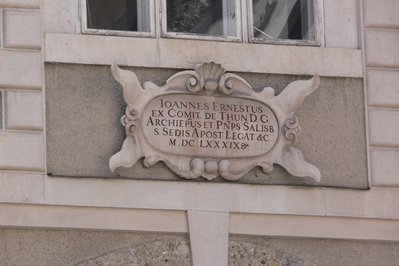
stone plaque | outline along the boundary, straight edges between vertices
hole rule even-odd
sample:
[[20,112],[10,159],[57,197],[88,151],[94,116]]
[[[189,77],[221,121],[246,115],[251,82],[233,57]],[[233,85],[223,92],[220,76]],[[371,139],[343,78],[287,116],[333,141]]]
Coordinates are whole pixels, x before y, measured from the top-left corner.
[[258,156],[266,153],[271,150],[276,143],[278,135],[278,121],[272,110],[266,105],[258,101],[233,97],[221,97],[196,95],[169,94],[153,98],[143,110],[141,125],[145,137],[150,144],[161,151],[178,155],[197,156],[207,156],[211,154],[217,158],[233,158]]
[[115,65],[111,67],[114,78],[122,85],[127,106],[125,114],[121,120],[126,129],[126,138],[120,151],[110,158],[110,167],[113,172],[116,167],[130,167],[144,156],[144,166],[150,167],[159,161],[163,162],[178,175],[184,178],[193,179],[201,176],[209,180],[220,176],[228,180],[237,180],[254,167],[259,166],[266,172],[272,172],[274,162],[282,166],[295,176],[309,176],[319,182],[320,174],[318,169],[304,160],[301,151],[293,147],[301,130],[294,113],[306,96],[315,90],[319,84],[318,75],[307,81],[295,81],[288,85],[280,95],[275,96],[273,88],[266,88],[260,92],[255,92],[247,82],[237,75],[225,72],[221,66],[212,62],[199,65],[194,71],[183,71],[169,78],[164,86],[160,87],[150,82],[145,82],[143,88],[133,72],[124,70]]

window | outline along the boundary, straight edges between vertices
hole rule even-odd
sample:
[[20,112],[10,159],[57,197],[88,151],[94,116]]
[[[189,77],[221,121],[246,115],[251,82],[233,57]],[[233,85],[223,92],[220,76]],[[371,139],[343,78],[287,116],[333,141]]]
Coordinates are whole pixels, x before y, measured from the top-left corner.
[[204,0],[200,1],[188,0],[168,0],[163,3],[163,6],[166,10],[163,21],[163,35],[170,37],[177,37],[180,35],[187,35],[203,37],[216,37],[236,39],[239,40],[239,33],[237,25],[237,10],[236,3],[239,1],[231,0]]
[[314,12],[313,1],[303,0],[252,0],[252,35],[251,35],[254,40],[306,40],[311,41],[315,39]]
[[176,38],[253,42],[307,44],[319,44],[318,39],[316,14],[318,9],[318,3],[322,0],[112,0],[82,0],[83,12],[83,32],[116,35],[125,35]]
[[153,36],[153,20],[150,18],[153,17],[153,5],[152,1],[146,0],[83,0],[82,3],[83,32],[88,33],[96,33],[110,35],[132,35]]

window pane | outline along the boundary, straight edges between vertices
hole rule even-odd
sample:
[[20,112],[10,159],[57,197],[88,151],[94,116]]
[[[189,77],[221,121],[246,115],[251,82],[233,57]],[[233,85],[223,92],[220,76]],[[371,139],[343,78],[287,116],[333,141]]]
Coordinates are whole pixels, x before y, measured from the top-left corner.
[[144,0],[87,0],[87,28],[127,31],[142,31],[148,32],[150,31],[149,6],[149,0]]
[[313,40],[315,40],[314,11],[313,0],[252,0],[253,8],[253,33],[255,38],[267,40],[280,39]]
[[167,31],[172,32],[178,32],[192,34],[197,34],[213,36],[236,36],[236,25],[235,0],[167,0]]

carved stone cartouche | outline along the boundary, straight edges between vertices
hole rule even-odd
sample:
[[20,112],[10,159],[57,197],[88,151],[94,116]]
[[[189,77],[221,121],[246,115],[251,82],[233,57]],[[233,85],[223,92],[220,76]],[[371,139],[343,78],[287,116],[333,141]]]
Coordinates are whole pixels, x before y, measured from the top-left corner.
[[236,74],[228,73],[218,64],[212,62],[199,65],[193,70],[182,71],[169,78],[164,86],[159,87],[151,82],[145,82],[143,88],[134,72],[120,69],[117,65],[110,66],[113,76],[122,85],[124,98],[127,105],[125,113],[121,118],[126,134],[121,150],[110,158],[110,167],[113,172],[118,167],[131,167],[142,157],[144,166],[150,167],[159,161],[163,162],[173,171],[182,178],[193,179],[200,177],[211,180],[219,176],[227,180],[237,180],[253,168],[259,166],[267,173],[271,172],[275,163],[280,165],[293,175],[302,177],[307,176],[319,182],[321,177],[320,171],[314,166],[305,161],[301,151],[294,147],[301,131],[297,118],[294,114],[306,97],[318,88],[320,80],[317,75],[308,80],[301,80],[290,83],[278,96],[274,96],[274,90],[269,87],[260,92],[255,92],[245,80]]

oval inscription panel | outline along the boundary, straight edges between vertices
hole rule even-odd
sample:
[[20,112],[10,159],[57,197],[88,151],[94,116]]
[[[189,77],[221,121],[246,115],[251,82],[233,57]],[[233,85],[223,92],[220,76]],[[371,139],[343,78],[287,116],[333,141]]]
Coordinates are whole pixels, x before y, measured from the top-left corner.
[[148,142],[155,148],[168,153],[179,155],[221,158],[235,158],[259,156],[268,152],[273,148],[278,138],[278,121],[271,108],[261,102],[254,100],[224,96],[207,96],[187,94],[165,94],[154,98],[147,104],[143,111],[141,120],[143,133]]

